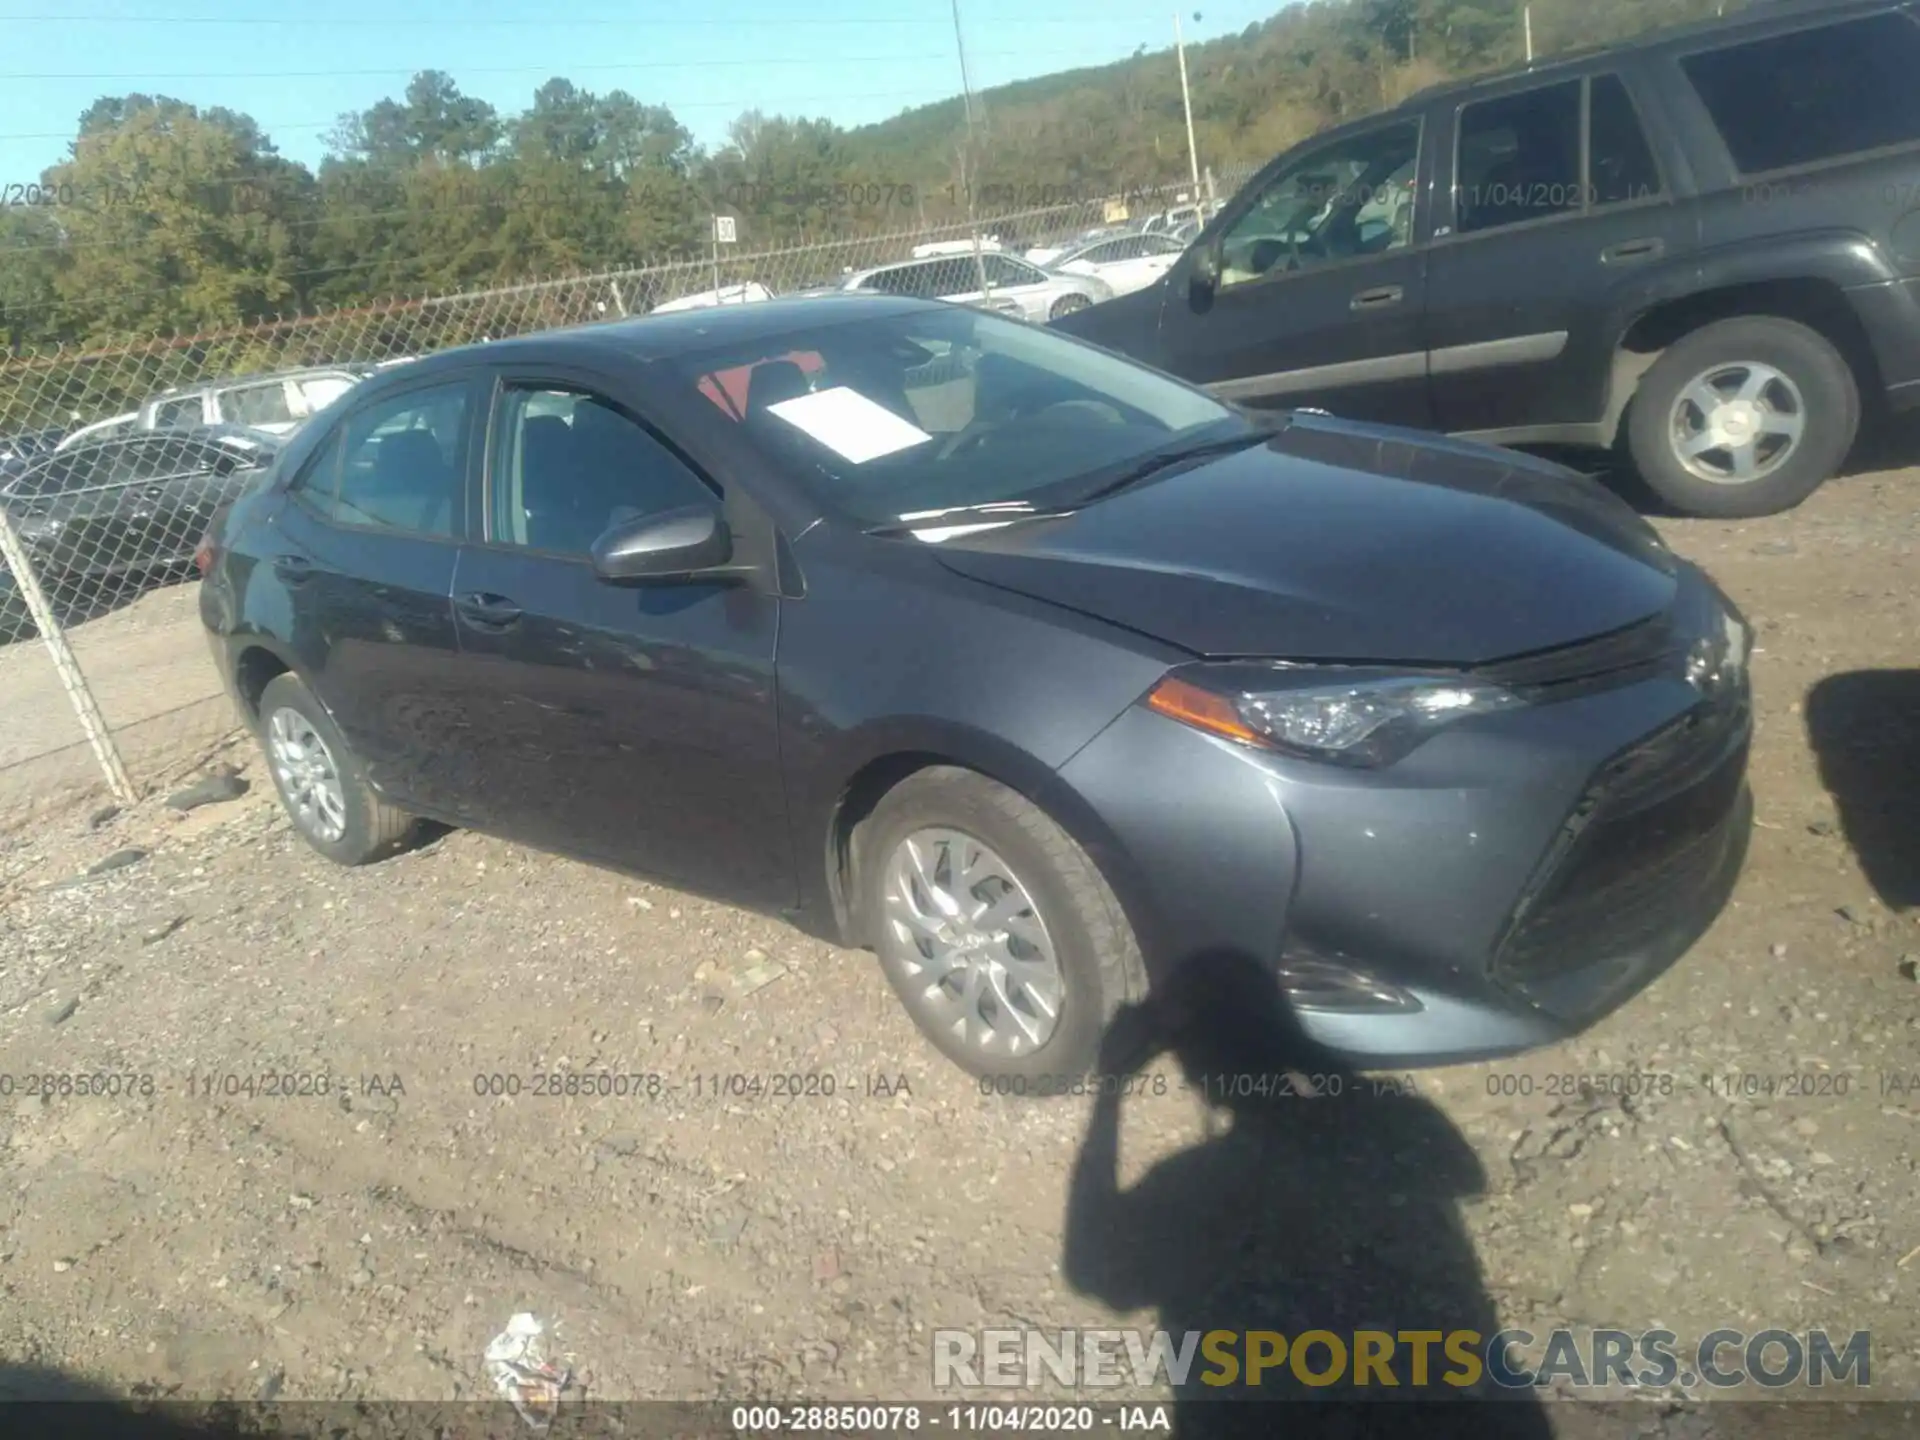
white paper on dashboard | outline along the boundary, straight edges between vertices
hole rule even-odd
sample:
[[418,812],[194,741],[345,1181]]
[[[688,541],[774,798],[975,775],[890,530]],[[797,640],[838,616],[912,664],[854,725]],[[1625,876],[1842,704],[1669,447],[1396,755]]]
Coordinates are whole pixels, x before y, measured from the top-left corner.
[[932,440],[932,436],[861,393],[842,385],[773,404],[769,411],[849,461],[859,464]]

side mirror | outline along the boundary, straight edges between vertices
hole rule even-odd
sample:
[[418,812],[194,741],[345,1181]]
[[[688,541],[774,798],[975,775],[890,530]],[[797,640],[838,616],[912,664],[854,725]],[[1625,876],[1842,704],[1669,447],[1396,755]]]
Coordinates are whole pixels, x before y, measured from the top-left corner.
[[602,534],[592,547],[591,558],[596,576],[610,582],[687,579],[726,565],[733,556],[731,533],[717,508],[694,506],[617,524]]
[[1222,262],[1219,239],[1215,239],[1195,248],[1188,276],[1188,291],[1189,303],[1194,310],[1203,312],[1210,307],[1221,276]]

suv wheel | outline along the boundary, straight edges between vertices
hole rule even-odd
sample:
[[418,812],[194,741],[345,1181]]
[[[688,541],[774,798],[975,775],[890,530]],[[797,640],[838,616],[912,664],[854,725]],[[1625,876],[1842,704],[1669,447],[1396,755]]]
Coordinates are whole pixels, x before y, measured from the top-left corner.
[[857,854],[861,920],[889,981],[915,1023],[937,1048],[974,1076],[1028,1081],[1078,1078],[1093,1068],[1104,1027],[1121,1004],[1143,996],[1147,985],[1136,940],[1117,900],[1092,860],[1061,827],[1024,797],[971,771],[940,766],[916,773],[883,797],[863,826]]
[[1083,294],[1068,294],[1057,300],[1052,306],[1049,312],[1049,319],[1055,319],[1089,308],[1091,301]]
[[1801,503],[1841,466],[1858,432],[1861,406],[1857,385],[1846,360],[1824,336],[1796,322],[1774,317],[1745,317],[1710,324],[1673,344],[1646,374],[1635,396],[1626,440],[1639,474],[1660,497],[1688,515],[1719,518],[1753,517],[1783,512]]
[[282,674],[266,685],[259,705],[260,733],[275,787],[297,833],[323,856],[346,867],[362,864],[396,848],[413,829],[414,818],[378,799],[348,744],[307,687],[292,674]]

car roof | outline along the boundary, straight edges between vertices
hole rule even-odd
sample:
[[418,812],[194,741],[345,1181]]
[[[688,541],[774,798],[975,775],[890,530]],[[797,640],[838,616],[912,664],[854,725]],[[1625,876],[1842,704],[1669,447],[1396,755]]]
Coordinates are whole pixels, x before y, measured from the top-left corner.
[[[629,361],[649,361],[775,335],[811,325],[876,320],[917,311],[946,311],[940,302],[864,293],[842,292],[821,296],[787,297],[737,306],[716,306],[543,331],[441,351],[365,382],[381,389],[411,387],[417,378],[463,367],[481,359],[511,363],[520,356],[547,362],[557,350],[574,350],[585,356],[613,357]],[[832,321],[824,321],[823,306],[834,306]]]
[[1422,109],[1437,100],[1467,95],[1523,77],[1537,76],[1547,80],[1560,71],[1580,69],[1599,56],[1635,54],[1691,39],[1714,40],[1735,38],[1740,31],[1794,18],[1816,21],[1833,21],[1910,8],[1906,0],[1751,0],[1747,7],[1728,15],[1658,27],[1628,39],[1559,53],[1536,61],[1465,79],[1445,81],[1417,92],[1384,114],[1395,114]]

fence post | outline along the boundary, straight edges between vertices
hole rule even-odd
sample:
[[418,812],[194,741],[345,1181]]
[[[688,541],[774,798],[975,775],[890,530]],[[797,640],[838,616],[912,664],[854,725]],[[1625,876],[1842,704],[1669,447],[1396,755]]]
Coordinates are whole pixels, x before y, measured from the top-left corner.
[[78,717],[83,730],[115,798],[130,805],[138,798],[96,703],[4,506],[0,506],[0,556],[13,574]]

